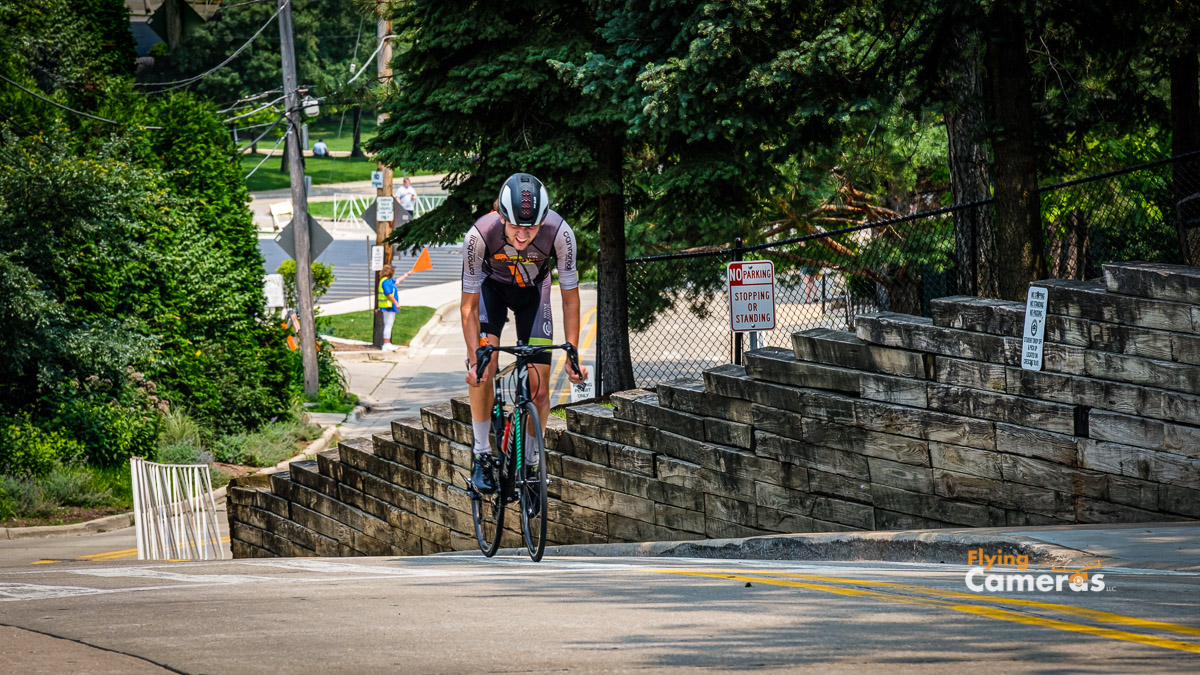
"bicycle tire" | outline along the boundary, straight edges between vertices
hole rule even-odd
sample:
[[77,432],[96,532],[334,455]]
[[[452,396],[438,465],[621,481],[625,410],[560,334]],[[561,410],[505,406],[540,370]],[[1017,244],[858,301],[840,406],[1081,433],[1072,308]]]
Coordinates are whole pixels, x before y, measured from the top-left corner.
[[504,515],[505,507],[503,497],[503,491],[498,487],[497,492],[490,494],[475,494],[472,499],[472,516],[477,542],[482,553],[487,557],[493,557],[499,548],[503,533]]
[[[530,429],[534,447],[524,447],[524,455],[528,456],[535,453],[539,459],[536,471],[532,477],[522,476],[519,485],[519,504],[521,516],[522,532],[528,553],[533,561],[540,561],[544,554],[548,519],[547,474],[547,460],[544,445],[544,440],[536,408],[531,402],[522,407],[522,427],[519,438],[524,438],[524,429]],[[535,516],[530,516],[530,502],[536,499],[541,508]]]

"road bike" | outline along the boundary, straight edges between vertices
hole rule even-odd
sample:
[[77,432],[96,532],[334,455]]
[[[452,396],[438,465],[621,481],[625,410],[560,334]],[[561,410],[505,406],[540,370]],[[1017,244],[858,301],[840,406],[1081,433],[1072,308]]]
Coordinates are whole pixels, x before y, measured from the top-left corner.
[[[529,379],[530,363],[535,355],[555,349],[564,349],[574,371],[579,372],[577,349],[572,344],[531,346],[519,343],[514,347],[484,346],[476,351],[476,373],[481,380],[494,352],[504,352],[516,356],[516,362],[494,377],[495,397],[491,420],[493,439],[492,471],[496,490],[491,494],[479,493],[469,480],[467,490],[472,501],[472,515],[477,542],[485,556],[492,557],[499,548],[502,537],[506,507],[513,502],[519,503],[522,533],[527,550],[533,561],[540,561],[544,553],[548,518],[547,479],[547,461],[543,435],[537,409],[532,399]],[[532,440],[532,446],[526,447],[526,435]],[[538,458],[537,463],[525,461],[532,457]]]

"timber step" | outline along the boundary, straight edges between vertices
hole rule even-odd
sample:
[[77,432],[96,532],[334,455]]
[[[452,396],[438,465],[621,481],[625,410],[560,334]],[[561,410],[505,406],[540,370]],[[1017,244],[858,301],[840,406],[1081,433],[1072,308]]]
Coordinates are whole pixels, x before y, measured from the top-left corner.
[[1111,293],[1196,305],[1200,305],[1200,268],[1188,266],[1141,262],[1124,262],[1103,265],[1105,287]]
[[793,353],[797,359],[820,364],[853,368],[860,370],[913,378],[930,379],[932,371],[932,359],[921,353],[873,344],[861,339],[852,332],[821,328],[814,328],[791,334]]

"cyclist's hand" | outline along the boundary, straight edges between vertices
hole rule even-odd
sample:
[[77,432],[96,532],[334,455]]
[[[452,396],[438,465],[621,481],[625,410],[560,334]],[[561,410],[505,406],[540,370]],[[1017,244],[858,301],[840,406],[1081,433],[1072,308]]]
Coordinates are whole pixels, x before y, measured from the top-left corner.
[[580,363],[577,371],[575,367],[572,363],[572,359],[568,358],[565,369],[569,380],[572,384],[581,384],[586,381],[588,373],[588,369]]
[[488,378],[488,373],[485,368],[482,379],[477,377],[476,369],[473,367],[468,369],[465,380],[468,385],[474,388],[482,385]]

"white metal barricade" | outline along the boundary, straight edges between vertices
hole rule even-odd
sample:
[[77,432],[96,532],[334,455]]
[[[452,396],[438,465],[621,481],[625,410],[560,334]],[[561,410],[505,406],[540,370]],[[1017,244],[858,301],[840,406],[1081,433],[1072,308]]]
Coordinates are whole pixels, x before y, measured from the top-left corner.
[[447,198],[449,194],[443,193],[424,194],[418,193],[417,198],[414,204],[414,217],[418,217],[442,204]]
[[360,195],[352,193],[334,193],[334,219],[337,223],[357,221],[374,200],[373,197]]
[[202,464],[192,465],[158,464],[135,457],[131,459],[132,485],[138,560],[188,559],[197,560],[224,559],[208,465]]

